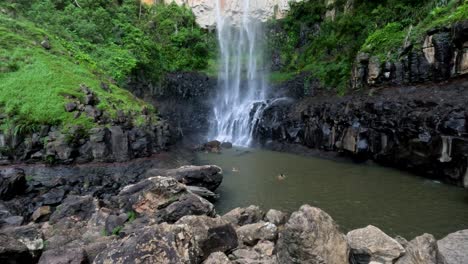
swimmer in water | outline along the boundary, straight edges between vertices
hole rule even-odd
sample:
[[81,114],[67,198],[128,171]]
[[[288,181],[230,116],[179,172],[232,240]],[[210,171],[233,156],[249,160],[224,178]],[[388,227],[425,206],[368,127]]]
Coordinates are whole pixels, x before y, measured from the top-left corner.
[[239,172],[239,170],[237,168],[233,167],[232,170],[232,172]]
[[282,173],[281,174],[277,176],[277,179],[281,181],[286,179],[286,175]]

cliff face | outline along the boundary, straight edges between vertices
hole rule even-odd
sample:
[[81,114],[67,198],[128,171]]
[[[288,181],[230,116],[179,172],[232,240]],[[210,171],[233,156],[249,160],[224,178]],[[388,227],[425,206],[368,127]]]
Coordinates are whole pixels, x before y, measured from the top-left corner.
[[[179,5],[186,5],[190,7],[197,18],[197,22],[201,27],[208,28],[214,27],[216,23],[216,15],[217,1],[219,1],[221,10],[226,15],[231,17],[234,21],[238,21],[242,15],[245,9],[244,1],[240,0],[167,0],[163,0],[167,4],[174,2]],[[283,18],[289,10],[289,2],[299,2],[302,0],[294,0],[290,1],[286,0],[249,0],[250,5],[249,9],[253,17],[264,22],[270,18]],[[149,0],[142,0],[146,3],[155,1]]]

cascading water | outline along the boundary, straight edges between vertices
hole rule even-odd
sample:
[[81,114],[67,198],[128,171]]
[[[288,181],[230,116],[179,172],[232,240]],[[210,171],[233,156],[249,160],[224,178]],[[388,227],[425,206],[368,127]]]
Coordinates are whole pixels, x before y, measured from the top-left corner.
[[266,105],[265,101],[267,89],[263,49],[263,32],[261,23],[252,18],[250,11],[250,0],[243,0],[243,13],[237,21],[225,13],[222,5],[224,0],[217,0],[217,33],[220,50],[218,84],[219,88],[217,98],[214,104],[214,122],[211,129],[210,138],[214,138],[222,142],[231,142],[235,145],[242,146],[249,146],[252,141],[253,130],[257,121]]

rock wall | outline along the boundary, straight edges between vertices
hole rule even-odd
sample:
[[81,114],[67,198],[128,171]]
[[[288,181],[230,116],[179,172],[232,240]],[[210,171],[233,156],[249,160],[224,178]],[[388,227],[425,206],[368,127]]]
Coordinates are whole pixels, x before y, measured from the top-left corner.
[[[245,8],[244,1],[238,0],[163,0],[167,4],[174,2],[179,5],[186,5],[192,9],[197,19],[197,23],[204,28],[213,28],[216,23],[216,15],[217,1],[221,1],[219,2],[222,12],[231,17],[235,21],[239,21]],[[250,5],[249,9],[253,17],[261,21],[265,21],[271,18],[281,18],[285,16],[289,10],[289,2],[298,2],[303,0],[249,0]]]
[[143,79],[135,79],[129,83],[128,88],[135,95],[148,101],[153,103],[161,116],[170,124],[172,137],[179,138],[183,136],[198,134],[206,137],[210,124],[210,119],[212,116],[212,107],[214,95],[217,85],[217,79],[201,73],[181,72],[177,73],[171,73],[166,75],[163,82],[156,87]]
[[294,150],[294,146],[304,146],[310,149],[318,149],[329,152],[336,152],[350,156],[360,161],[369,159],[385,165],[401,168],[432,178],[467,187],[468,143],[468,81],[460,80],[440,87],[436,85],[412,87],[389,88],[376,91],[372,94],[360,93],[340,98],[328,95],[319,95],[298,100],[281,100],[268,106],[255,130],[255,138],[263,145],[273,149],[287,151]]
[[359,88],[371,86],[411,84],[433,81],[439,82],[464,75],[468,72],[468,21],[463,21],[455,24],[451,27],[435,29],[428,32],[420,48],[414,48],[413,45],[408,45],[402,48],[397,61],[382,61],[378,58],[365,53],[358,54],[352,74],[352,84],[353,88]]

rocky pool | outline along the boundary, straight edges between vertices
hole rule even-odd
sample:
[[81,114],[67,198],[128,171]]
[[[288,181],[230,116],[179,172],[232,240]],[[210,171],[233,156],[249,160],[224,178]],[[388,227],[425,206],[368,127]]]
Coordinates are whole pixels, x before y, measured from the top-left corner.
[[[357,228],[371,224],[380,228],[389,235],[401,235],[409,239],[424,233],[430,233],[439,238],[455,231],[468,228],[468,190],[443,184],[396,170],[377,166],[335,161],[256,149],[233,148],[235,149],[223,150],[223,154],[199,153],[197,159],[199,164],[216,164],[224,169],[224,181],[217,191],[221,194],[216,204],[218,213],[222,214],[236,207],[242,207],[254,204],[266,209],[272,208],[290,212],[297,210],[303,203],[318,207],[329,213],[345,232]],[[283,180],[277,177],[282,173],[286,176]]]

